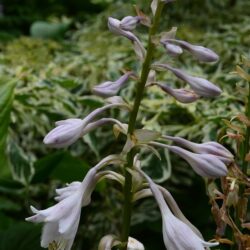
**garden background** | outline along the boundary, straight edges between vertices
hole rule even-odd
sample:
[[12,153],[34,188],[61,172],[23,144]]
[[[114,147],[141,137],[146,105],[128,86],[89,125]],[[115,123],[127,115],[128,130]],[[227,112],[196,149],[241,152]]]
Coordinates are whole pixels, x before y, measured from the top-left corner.
[[[102,105],[102,100],[92,95],[91,90],[92,86],[110,79],[117,79],[123,69],[136,69],[140,66],[135,60],[133,51],[128,41],[109,33],[107,26],[107,17],[112,16],[118,18],[135,14],[133,4],[137,3],[146,13],[150,12],[150,0],[129,1],[109,0],[0,0],[0,197],[0,250],[39,250],[41,227],[24,221],[30,214],[30,205],[40,208],[45,208],[53,204],[54,189],[74,180],[81,180],[89,168],[116,149],[122,149],[122,144],[118,143],[108,127],[99,128],[97,133],[91,133],[66,150],[47,149],[42,142],[43,138],[54,126],[54,121],[75,117],[84,117],[91,110]],[[228,124],[223,120],[229,120],[244,109],[244,104],[238,87],[245,83],[233,72],[243,56],[250,57],[250,1],[246,0],[179,0],[168,5],[162,20],[161,30],[167,30],[174,26],[178,27],[177,37],[195,44],[201,44],[215,50],[220,56],[220,62],[210,65],[197,64],[191,56],[182,56],[177,65],[192,73],[203,76],[219,85],[223,91],[222,97],[211,100],[200,100],[195,103],[187,105],[180,104],[155,88],[147,96],[142,105],[143,115],[139,116],[140,125],[173,135],[178,135],[197,142],[220,139],[225,133]],[[185,162],[162,151],[163,164],[155,156],[145,155],[144,161],[148,165],[147,170],[153,178],[170,190],[186,217],[200,229],[206,239],[213,238],[216,227],[210,211],[211,207],[207,198],[204,180],[197,176]],[[122,198],[120,188],[109,181],[101,181],[92,197],[92,203],[82,211],[80,226],[73,249],[96,249],[99,241],[104,234],[120,232]],[[135,204],[132,220],[131,236],[143,242],[147,250],[164,249],[161,231],[161,217],[156,204],[151,198]],[[133,101],[133,84],[121,91],[128,101]],[[179,84],[171,74],[166,73],[161,76],[163,81]],[[126,116],[116,111],[110,111],[114,117],[126,120]],[[233,152],[235,148],[227,138],[223,142]],[[146,31],[142,26],[139,30],[146,42]],[[160,55],[164,60],[166,55],[163,49]]]

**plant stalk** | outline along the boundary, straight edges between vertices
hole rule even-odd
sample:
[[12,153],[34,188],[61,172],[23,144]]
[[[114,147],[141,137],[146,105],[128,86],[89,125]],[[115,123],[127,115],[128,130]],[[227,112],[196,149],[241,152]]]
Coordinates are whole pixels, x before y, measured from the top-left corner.
[[[128,137],[133,135],[135,129],[137,116],[141,102],[144,92],[146,82],[149,74],[150,68],[154,53],[155,48],[155,44],[153,42],[153,37],[156,33],[159,23],[162,10],[165,3],[159,2],[153,21],[153,23],[149,30],[149,34],[147,50],[146,56],[143,64],[140,79],[137,84],[135,102],[134,100],[133,108],[130,114],[129,122],[128,127]],[[132,177],[130,173],[126,169],[129,168],[131,169],[133,166],[133,160],[136,153],[136,149],[132,149],[127,155],[127,163],[125,166],[125,175],[124,195],[123,216],[122,220],[122,224],[121,241],[124,243],[120,249],[121,250],[127,250],[127,244],[130,231],[130,226],[132,211]]]

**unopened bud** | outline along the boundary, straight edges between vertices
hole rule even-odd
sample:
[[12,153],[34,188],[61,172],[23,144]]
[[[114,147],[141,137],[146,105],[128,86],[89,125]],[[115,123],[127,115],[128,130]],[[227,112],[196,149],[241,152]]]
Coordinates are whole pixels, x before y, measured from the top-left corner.
[[137,25],[140,21],[140,17],[138,16],[132,17],[134,16],[127,16],[125,17],[121,20],[120,25],[121,29],[128,31],[131,31],[135,29]]
[[180,145],[196,153],[203,154],[211,154],[217,157],[222,161],[225,163],[230,163],[233,161],[234,157],[230,151],[228,150],[222,145],[216,142],[207,142],[199,144],[197,143],[192,142],[180,137],[164,136],[165,139],[167,139],[171,140],[179,145]]
[[200,61],[203,62],[216,62],[219,58],[219,57],[215,52],[208,48],[198,45],[193,45],[185,41],[177,40],[173,40],[171,41],[177,44],[188,51]]
[[144,250],[144,247],[142,243],[135,239],[131,237],[129,237],[128,240],[127,250]]
[[199,154],[193,153],[179,147],[175,146],[169,146],[170,151],[174,152],[187,161],[196,173],[204,177],[215,178],[226,176],[228,171],[226,165],[220,160],[215,156],[211,154]]
[[191,103],[196,101],[199,97],[194,91],[186,89],[174,89],[169,86],[165,84],[157,83],[153,84],[159,86],[162,90],[172,96],[178,101],[182,103]]
[[164,46],[168,54],[174,57],[181,55],[183,52],[182,48],[180,46],[169,43],[165,43]]
[[93,93],[96,95],[103,97],[108,97],[115,96],[120,89],[122,88],[129,78],[129,77],[132,73],[133,72],[128,72],[122,76],[117,80],[113,82],[112,81],[108,81],[95,86],[93,89]]
[[81,119],[69,119],[65,120],[56,122],[56,128],[55,128],[45,136],[44,141],[43,139],[44,144],[45,144],[51,147],[58,148],[65,147],[70,145],[74,143],[77,139],[81,137],[81,134],[85,125],[85,122]]
[[155,69],[167,69],[171,71],[173,73],[180,79],[188,83],[193,90],[194,90],[197,95],[207,97],[216,97],[220,95],[222,91],[221,90],[221,89],[209,81],[205,79],[199,77],[195,77],[190,75],[183,71],[179,69],[171,67],[170,65],[164,64],[154,64],[153,67]]

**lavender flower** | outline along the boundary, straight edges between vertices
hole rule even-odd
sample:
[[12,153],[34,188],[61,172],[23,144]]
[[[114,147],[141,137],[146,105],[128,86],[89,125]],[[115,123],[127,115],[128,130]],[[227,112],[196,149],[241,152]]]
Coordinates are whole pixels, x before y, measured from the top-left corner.
[[85,123],[84,120],[80,119],[76,119],[70,118],[72,119],[68,119],[56,122],[56,128],[54,129],[46,135],[43,141],[44,143],[45,144],[51,147],[59,148],[68,146],[72,144],[81,137],[82,132],[84,127],[85,127]]
[[178,56],[183,53],[183,51],[181,47],[180,46],[169,43],[164,43],[164,46],[168,54],[174,57]]
[[93,111],[87,116],[83,119],[68,119],[56,122],[56,128],[55,128],[50,132],[46,135],[43,142],[47,145],[51,147],[57,148],[61,148],[66,147],[72,144],[84,135],[84,129],[92,120],[96,118],[96,116],[103,112],[107,109],[114,107],[122,107],[126,105],[122,103],[113,103],[104,106]]
[[220,144],[216,142],[207,142],[199,144],[197,143],[192,142],[180,137],[164,136],[162,137],[173,141],[179,145],[183,146],[188,149],[191,150],[196,153],[201,154],[211,154],[217,157],[222,161],[225,163],[230,163],[233,161],[234,157],[230,151]]
[[173,44],[181,46],[182,48],[187,50],[188,51],[200,61],[203,62],[216,62],[219,58],[219,57],[215,52],[208,48],[198,45],[193,45],[185,41],[173,39],[168,39],[163,42],[165,44]]
[[131,72],[127,72],[117,80],[115,82],[109,81],[102,83],[98,85],[93,88],[93,93],[96,95],[103,97],[108,97],[115,96],[120,89],[122,88],[129,78],[133,73]]
[[166,249],[173,250],[184,250],[191,249],[200,250],[204,250],[204,247],[211,247],[216,246],[220,243],[217,242],[213,243],[206,242],[197,235],[195,231],[185,223],[173,215],[173,214],[166,203],[162,194],[155,183],[151,179],[150,177],[145,174],[141,169],[137,169],[146,179],[149,184],[151,190],[157,202],[161,212],[162,218],[162,225],[163,237]]
[[151,85],[156,85],[162,89],[165,92],[172,96],[178,101],[182,103],[191,103],[196,101],[199,97],[194,91],[186,89],[174,89],[169,86],[165,84],[157,83],[155,83]]
[[188,83],[193,90],[194,90],[197,95],[207,97],[215,97],[220,95],[222,91],[221,90],[221,89],[209,81],[205,79],[198,77],[196,77],[189,75],[183,71],[179,69],[171,67],[170,65],[164,64],[155,64],[154,63],[153,68],[158,69],[167,69],[171,71],[173,73],[179,78],[184,81]]
[[130,31],[123,30],[121,25],[121,21],[117,19],[110,17],[109,16],[108,22],[108,26],[111,32],[112,32],[115,34],[123,36],[127,38],[132,41],[134,48],[134,50],[136,54],[140,60],[143,60],[145,57],[146,52],[144,47],[138,38]]
[[168,146],[169,150],[175,153],[186,160],[190,165],[196,173],[204,177],[212,178],[216,178],[226,176],[228,171],[226,165],[219,159],[215,156],[211,154],[198,154],[190,152],[182,148],[175,146]]
[[36,223],[44,222],[45,224],[42,234],[41,242],[41,246],[45,248],[55,246],[59,249],[64,250],[70,250],[73,244],[74,239],[76,234],[79,223],[81,211],[81,207],[86,206],[90,203],[90,198],[97,181],[95,177],[96,173],[96,168],[92,168],[87,174],[82,182],[74,182],[70,184],[65,188],[57,189],[56,192],[59,195],[55,198],[58,202],[57,204],[47,209],[43,210],[38,210],[31,206],[31,210],[35,215],[25,219],[28,221]]
[[142,17],[137,16],[133,17],[134,16],[127,16],[123,18],[120,23],[120,26],[122,30],[130,31],[134,30],[139,22],[140,22],[141,18]]

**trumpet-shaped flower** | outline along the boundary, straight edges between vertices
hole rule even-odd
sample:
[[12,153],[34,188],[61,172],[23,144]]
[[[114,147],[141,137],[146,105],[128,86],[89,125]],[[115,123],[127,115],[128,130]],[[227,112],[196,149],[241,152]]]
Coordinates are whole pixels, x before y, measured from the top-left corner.
[[193,90],[194,90],[197,95],[205,97],[215,97],[220,95],[222,91],[221,90],[221,89],[209,81],[205,79],[198,77],[196,77],[189,75],[185,72],[179,69],[175,68],[172,67],[166,64],[154,64],[153,67],[157,69],[167,69],[171,71],[173,73],[180,79],[188,83]]
[[92,168],[87,174],[82,182],[74,182],[70,184],[65,188],[57,189],[56,192],[58,196],[54,198],[59,202],[57,204],[51,207],[44,210],[38,210],[33,207],[30,208],[35,215],[25,219],[35,223],[43,222],[45,223],[42,234],[41,241],[41,246],[45,248],[51,246],[55,246],[61,250],[70,250],[72,246],[77,230],[79,223],[81,211],[81,207],[86,206],[90,203],[91,197],[92,192],[96,184],[97,179],[95,178],[96,174],[96,168]]
[[196,153],[201,154],[211,154],[216,156],[221,160],[226,163],[229,163],[233,161],[234,157],[230,151],[220,144],[216,142],[207,142],[199,144],[197,143],[192,142],[180,137],[164,136],[164,138],[171,140],[179,145],[180,145]]
[[127,72],[117,80],[115,82],[109,81],[102,83],[98,85],[93,88],[93,93],[96,95],[103,97],[108,97],[115,96],[120,89],[122,88],[129,78],[132,73],[133,72]]
[[159,83],[155,83],[152,85],[156,85],[158,86],[165,92],[172,96],[178,101],[182,103],[191,103],[196,101],[199,97],[194,91],[186,89],[174,89],[169,86],[165,84]]
[[175,146],[168,146],[169,150],[175,153],[186,160],[190,165],[196,173],[204,177],[215,178],[226,176],[228,171],[226,165],[219,159],[214,155],[210,154],[198,154],[190,152],[182,148]]
[[98,180],[104,176],[98,173],[99,170],[105,166],[111,164],[116,164],[121,163],[121,159],[119,155],[109,155],[103,159],[95,166],[89,170],[82,182],[74,182],[70,184],[66,187],[62,188],[56,190],[57,195],[54,199],[59,202],[53,206],[43,210],[38,210],[31,206],[31,210],[35,215],[25,219],[28,221],[36,223],[44,222],[45,223],[42,234],[41,241],[41,246],[45,248],[50,247],[55,247],[59,250],[70,250],[73,244],[74,239],[76,234],[79,223],[81,211],[81,208],[86,206],[90,204],[91,199],[91,195],[95,187]]
[[207,242],[200,238],[195,231],[194,231],[185,223],[173,215],[172,211],[171,211],[166,203],[162,194],[155,183],[151,179],[150,177],[145,174],[142,170],[138,169],[139,172],[145,177],[149,184],[151,190],[157,202],[161,212],[162,218],[162,225],[163,237],[166,249],[171,250],[204,250],[204,247],[211,247],[216,246],[219,244],[218,242],[212,243]]
[[194,45],[189,43],[185,41],[173,39],[166,39],[164,43],[166,44],[173,43],[176,45],[180,46],[188,51],[200,61],[203,62],[216,62],[219,58],[219,57],[215,52],[208,48],[198,45]]

